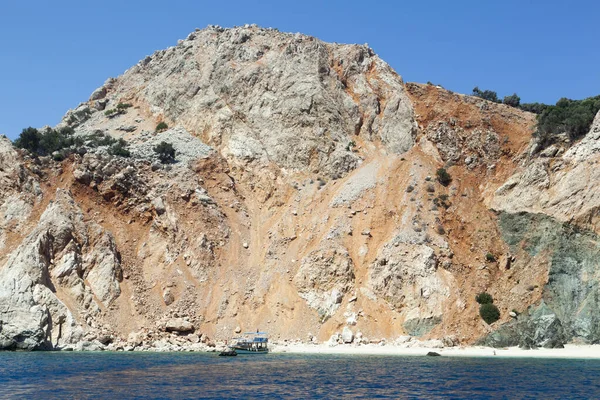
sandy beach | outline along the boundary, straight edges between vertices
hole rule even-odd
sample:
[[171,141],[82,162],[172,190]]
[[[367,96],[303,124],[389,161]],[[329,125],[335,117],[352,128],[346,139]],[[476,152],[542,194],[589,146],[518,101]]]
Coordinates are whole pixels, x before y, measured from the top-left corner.
[[361,355],[385,355],[408,356],[423,356],[430,352],[436,352],[442,356],[457,357],[515,357],[538,358],[567,358],[600,359],[600,345],[580,345],[568,344],[562,349],[547,349],[543,348],[526,350],[515,347],[498,349],[487,347],[455,347],[439,348],[417,347],[405,347],[394,345],[387,345],[383,346],[375,344],[355,345],[339,345],[331,347],[325,344],[290,344],[273,346],[272,353],[318,354]]

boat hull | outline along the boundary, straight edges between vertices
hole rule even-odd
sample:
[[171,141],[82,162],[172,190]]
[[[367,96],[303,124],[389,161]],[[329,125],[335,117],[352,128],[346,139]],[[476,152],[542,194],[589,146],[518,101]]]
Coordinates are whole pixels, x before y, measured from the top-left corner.
[[235,352],[239,355],[246,354],[258,355],[259,354],[267,354],[269,350],[255,351],[242,349],[234,348]]

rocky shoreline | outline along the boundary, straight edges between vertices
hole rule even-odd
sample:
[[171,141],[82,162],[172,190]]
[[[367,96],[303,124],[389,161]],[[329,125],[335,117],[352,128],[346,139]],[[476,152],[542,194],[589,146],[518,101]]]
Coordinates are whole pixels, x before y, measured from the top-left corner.
[[[378,342],[333,344],[328,341],[322,343],[298,340],[294,341],[276,341],[270,344],[270,352],[276,354],[285,354],[369,356],[434,356],[457,357],[492,357],[537,358],[600,359],[600,345],[567,344],[562,348],[543,348],[527,349],[516,347],[497,348],[482,346],[445,346],[440,340],[409,340],[403,343],[399,341],[389,342],[382,340]],[[157,353],[174,352],[218,353],[226,349],[227,345],[225,341],[211,342],[202,342],[202,337],[196,342],[198,335],[192,334],[185,336],[174,335],[151,342],[143,342],[138,344],[124,340],[117,340],[107,344],[102,343],[101,338],[55,348],[51,351],[82,352],[153,352]]]

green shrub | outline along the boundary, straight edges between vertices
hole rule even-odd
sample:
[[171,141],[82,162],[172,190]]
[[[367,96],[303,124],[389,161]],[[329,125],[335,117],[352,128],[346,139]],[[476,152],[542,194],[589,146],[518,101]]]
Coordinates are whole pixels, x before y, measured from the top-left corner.
[[27,128],[22,130],[21,134],[19,136],[14,142],[15,147],[27,150],[32,153],[38,154],[37,153],[40,145],[41,135],[38,130],[32,127]]
[[114,138],[100,130],[96,130],[96,131],[87,137],[87,145],[94,148],[101,146],[111,146],[117,142]]
[[495,262],[496,260],[495,256],[491,253],[488,252],[485,257],[488,262]]
[[492,304],[493,302],[493,297],[489,294],[487,292],[483,292],[478,294],[477,294],[475,300],[476,298],[477,303],[482,304]]
[[492,323],[497,321],[500,317],[500,311],[494,304],[488,303],[480,305],[480,310],[479,312],[482,319],[488,324],[492,324]]
[[48,155],[54,152],[62,150],[70,147],[73,145],[74,141],[70,134],[67,135],[62,133],[64,131],[57,131],[53,129],[49,129],[41,134],[39,153],[41,155]]
[[564,98],[560,99],[554,106],[546,106],[538,117],[536,136],[540,138],[543,145],[551,144],[555,140],[555,136],[562,133],[566,133],[571,141],[573,141],[587,134],[596,114],[600,109],[600,95],[582,100],[572,100]]
[[52,155],[53,160],[58,162],[62,161],[68,157],[68,153],[64,151],[56,151],[58,152],[54,152]]
[[163,121],[163,122],[158,123],[155,130],[157,131],[155,132],[160,132],[164,131],[168,129],[168,125]]
[[444,186],[448,186],[448,185],[451,181],[452,180],[450,175],[446,170],[444,167],[437,169],[436,174],[438,182]]
[[520,97],[515,93],[509,96],[505,96],[502,102],[507,105],[517,108],[520,106]]
[[[40,156],[47,156],[59,151],[63,154],[61,161],[71,153],[67,150],[75,145],[77,139],[73,137],[74,130],[69,127],[62,128],[58,130],[50,129],[46,129],[43,133],[34,128],[30,127],[23,130],[18,138],[14,142],[15,147],[26,149],[31,153]],[[55,155],[54,158],[59,157]]]
[[499,100],[496,92],[489,90],[482,91],[477,87],[476,86],[473,90],[472,95],[478,97],[482,98],[482,99],[498,103],[501,101]]
[[59,133],[64,136],[72,136],[75,132],[73,128],[68,126],[64,127],[63,127],[58,130]]
[[172,144],[163,141],[152,149],[157,153],[159,160],[163,163],[169,163],[174,161],[176,152],[172,145]]
[[127,143],[124,139],[120,139],[110,147],[108,151],[111,155],[115,156],[126,157],[130,157],[131,153],[130,152],[127,148],[128,144]]
[[109,117],[107,118],[112,118],[122,114],[126,113],[126,109],[121,108],[117,108],[115,109],[109,109],[105,111],[105,116]]
[[541,103],[522,103],[524,104],[520,104],[519,108],[524,111],[531,112],[536,114],[540,114],[549,106],[545,104]]
[[128,103],[118,103],[116,107],[119,110],[126,110],[128,108],[132,107],[132,104]]

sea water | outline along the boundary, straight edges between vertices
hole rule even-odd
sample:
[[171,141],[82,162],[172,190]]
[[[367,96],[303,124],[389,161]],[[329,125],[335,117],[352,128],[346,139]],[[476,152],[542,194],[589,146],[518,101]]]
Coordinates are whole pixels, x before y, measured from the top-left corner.
[[425,399],[444,398],[467,399],[504,398],[534,398],[547,399],[600,398],[600,360],[509,358],[492,357],[476,358],[379,356],[303,355],[278,354],[219,357],[215,354],[181,353],[87,353],[43,352],[21,353],[0,352],[0,398],[53,399],[159,399],[230,398],[369,398],[412,398]]

